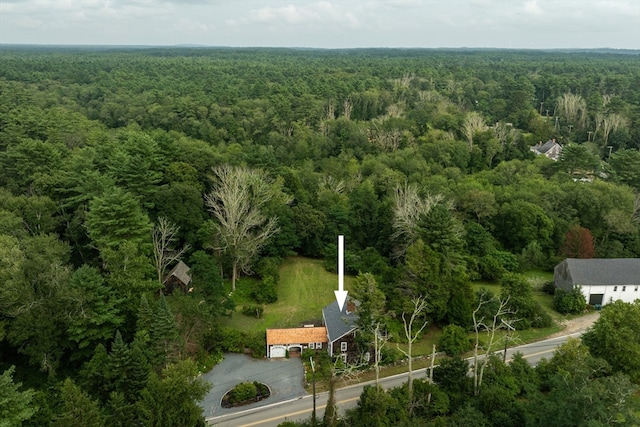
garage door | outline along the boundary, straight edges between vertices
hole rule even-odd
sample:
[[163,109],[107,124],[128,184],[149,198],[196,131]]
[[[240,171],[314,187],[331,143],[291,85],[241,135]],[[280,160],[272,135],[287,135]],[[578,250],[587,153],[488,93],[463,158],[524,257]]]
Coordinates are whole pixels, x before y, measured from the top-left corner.
[[285,346],[271,346],[270,349],[270,356],[271,358],[284,357],[286,356],[286,350]]

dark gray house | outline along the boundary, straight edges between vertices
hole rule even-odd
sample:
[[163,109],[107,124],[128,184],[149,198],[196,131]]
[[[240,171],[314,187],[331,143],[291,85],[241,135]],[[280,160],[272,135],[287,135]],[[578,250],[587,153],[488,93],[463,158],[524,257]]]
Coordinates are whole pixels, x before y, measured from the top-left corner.
[[621,300],[625,302],[632,302],[640,297],[640,258],[615,258],[609,259],[601,258],[585,259],[567,258],[556,266],[554,270],[554,284],[556,288],[560,288],[569,291],[576,285],[580,285],[588,303],[592,305],[605,305],[616,300]]
[[529,149],[537,155],[543,155],[548,158],[557,161],[559,158],[562,150],[562,146],[557,143],[555,139],[551,139],[544,143],[540,142]]
[[326,327],[328,339],[328,352],[331,357],[341,357],[345,363],[352,363],[357,360],[359,355],[355,340],[355,335],[358,327],[357,322],[359,318],[356,312],[357,305],[355,301],[348,298],[341,311],[336,301],[329,305],[323,308],[323,325]]

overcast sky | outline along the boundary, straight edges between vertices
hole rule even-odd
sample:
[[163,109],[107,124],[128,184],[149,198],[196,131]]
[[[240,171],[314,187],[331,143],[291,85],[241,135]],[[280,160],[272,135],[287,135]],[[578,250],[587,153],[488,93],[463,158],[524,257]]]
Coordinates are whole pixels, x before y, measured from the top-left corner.
[[247,46],[339,48],[360,47],[427,47],[568,48],[603,48],[640,49],[640,0],[323,0],[73,0],[0,0],[0,44],[168,45]]

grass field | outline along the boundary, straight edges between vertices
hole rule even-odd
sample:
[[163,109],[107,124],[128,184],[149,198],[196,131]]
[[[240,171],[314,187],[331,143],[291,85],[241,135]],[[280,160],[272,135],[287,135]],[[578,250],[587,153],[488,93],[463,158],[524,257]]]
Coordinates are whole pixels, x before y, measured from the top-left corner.
[[[257,283],[254,279],[242,278],[238,281],[237,288],[234,298],[236,302],[236,311],[232,317],[223,319],[223,325],[248,332],[263,331],[267,328],[288,327],[297,327],[305,323],[320,322],[322,318],[322,308],[335,300],[334,292],[337,288],[338,280],[337,274],[330,273],[324,268],[323,261],[300,257],[293,257],[285,260],[280,269],[280,280],[278,286],[278,302],[265,305],[263,317],[259,319],[242,315],[242,305],[253,303],[250,297],[251,288]],[[557,322],[565,318],[553,309],[553,298],[540,291],[543,283],[553,278],[552,273],[537,271],[526,272],[526,274],[534,290],[534,297]],[[441,332],[440,328],[430,327],[421,340],[413,345],[413,356],[425,356],[431,353],[433,344],[437,344]],[[542,329],[533,329],[516,332],[517,340],[523,342],[536,341],[561,330],[560,325]],[[475,282],[472,287],[476,290],[485,287],[498,296],[501,288],[497,283],[485,282]],[[345,276],[345,289],[349,290],[354,277]],[[407,348],[402,343],[400,348]],[[389,343],[390,347],[397,344]]]
[[[338,275],[327,271],[323,265],[323,261],[299,257],[293,257],[285,260],[280,269],[280,279],[277,290],[279,301],[265,306],[263,317],[259,319],[243,316],[241,312],[243,304],[251,303],[249,296],[251,287],[256,283],[252,280],[244,279],[239,281],[234,298],[237,304],[236,313],[229,319],[224,319],[224,325],[245,331],[255,331],[278,327],[297,327],[306,322],[319,322],[322,318],[322,308],[335,300],[334,290],[338,289]],[[345,276],[345,289],[349,290],[354,277]]]

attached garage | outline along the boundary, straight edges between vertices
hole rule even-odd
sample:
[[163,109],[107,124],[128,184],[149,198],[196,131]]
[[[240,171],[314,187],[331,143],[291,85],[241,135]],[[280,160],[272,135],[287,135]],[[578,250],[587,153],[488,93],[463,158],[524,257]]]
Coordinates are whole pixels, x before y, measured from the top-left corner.
[[266,329],[267,358],[283,358],[287,356],[287,351],[289,351],[289,355],[298,355],[306,348],[316,349],[317,350],[325,348],[328,341],[326,327],[312,327],[277,329]]
[[269,349],[269,353],[268,357],[273,358],[281,358],[286,357],[286,347],[283,345],[271,345]]

